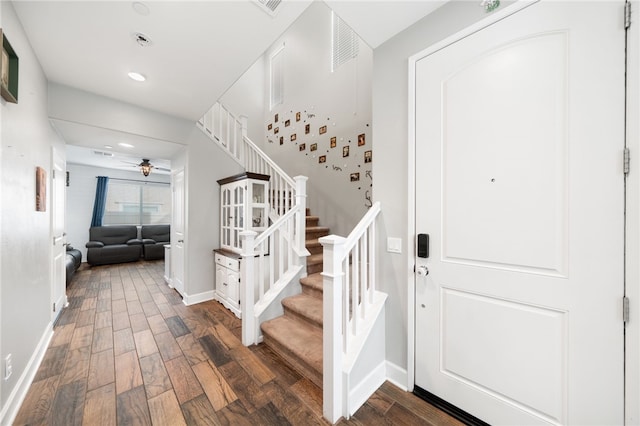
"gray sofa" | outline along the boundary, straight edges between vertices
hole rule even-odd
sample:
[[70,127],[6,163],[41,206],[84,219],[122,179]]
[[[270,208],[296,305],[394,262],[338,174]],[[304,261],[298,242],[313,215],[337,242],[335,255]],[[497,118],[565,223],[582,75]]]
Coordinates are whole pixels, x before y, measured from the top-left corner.
[[125,225],[121,226],[103,226],[90,228],[90,241],[86,244],[87,252],[87,263],[91,266],[118,263],[138,261],[142,254],[142,240],[138,239],[138,231],[136,225]]
[[170,225],[143,225],[141,228],[141,235],[143,246],[143,253],[145,260],[151,260],[164,259],[164,245],[170,243]]

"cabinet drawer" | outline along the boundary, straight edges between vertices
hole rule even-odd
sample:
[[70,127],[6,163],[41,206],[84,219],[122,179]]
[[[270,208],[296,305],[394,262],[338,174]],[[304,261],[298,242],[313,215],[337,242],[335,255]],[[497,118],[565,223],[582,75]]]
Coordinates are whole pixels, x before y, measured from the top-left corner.
[[234,271],[239,271],[240,266],[239,261],[238,259],[235,259],[227,257],[218,253],[215,253],[215,262],[216,264],[230,269]]

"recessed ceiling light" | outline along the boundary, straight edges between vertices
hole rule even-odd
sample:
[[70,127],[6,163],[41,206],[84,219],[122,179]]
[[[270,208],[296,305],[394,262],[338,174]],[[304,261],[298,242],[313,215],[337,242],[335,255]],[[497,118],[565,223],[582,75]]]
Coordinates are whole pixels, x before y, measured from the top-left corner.
[[127,148],[134,148],[134,146],[130,144],[122,142],[118,143],[119,146]]
[[141,2],[133,2],[132,6],[135,11],[141,15],[146,16],[150,14],[150,10],[148,6]]
[[146,77],[143,75],[139,73],[135,72],[129,72],[128,75],[131,79],[140,82],[142,82],[146,80]]
[[110,145],[104,145],[104,148],[108,149],[112,149],[114,147]]

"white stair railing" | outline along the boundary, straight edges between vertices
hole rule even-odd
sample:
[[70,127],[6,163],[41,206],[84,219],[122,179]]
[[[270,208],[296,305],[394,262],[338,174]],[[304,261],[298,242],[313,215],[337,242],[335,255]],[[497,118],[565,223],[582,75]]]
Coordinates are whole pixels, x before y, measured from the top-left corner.
[[241,307],[243,344],[248,345],[259,343],[260,329],[259,318],[277,297],[301,272],[306,265],[305,259],[309,254],[305,247],[306,195],[306,177],[302,176],[291,178],[281,168],[247,137],[247,128],[246,117],[239,118],[234,115],[223,105],[218,102],[196,123],[198,127],[224,150],[248,172],[258,173],[270,176],[269,185],[270,218],[272,223],[261,235],[251,231],[241,232],[243,262],[241,262]]
[[331,235],[318,240],[323,246],[323,372],[323,415],[333,424],[341,417],[349,417],[349,387],[343,382],[349,360],[360,351],[386,297],[383,293],[376,290],[375,274],[376,248],[376,219],[380,211],[380,203],[376,201],[347,238]]

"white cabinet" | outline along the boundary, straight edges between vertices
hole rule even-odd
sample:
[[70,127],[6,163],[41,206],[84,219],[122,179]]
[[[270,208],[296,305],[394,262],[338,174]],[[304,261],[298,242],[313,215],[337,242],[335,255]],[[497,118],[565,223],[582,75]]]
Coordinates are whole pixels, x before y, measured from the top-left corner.
[[238,317],[241,318],[240,301],[240,290],[239,286],[240,280],[240,258],[238,254],[221,249],[214,250],[215,267],[216,271],[215,280],[215,298]]
[[216,270],[215,279],[215,298],[237,316],[241,318],[240,283],[240,268],[242,244],[240,237],[241,231],[252,230],[259,233],[267,229],[268,225],[269,207],[268,195],[269,191],[269,176],[247,172],[219,180],[220,188],[220,249],[214,250],[215,266]]
[[269,204],[268,196],[269,176],[247,172],[219,180],[220,188],[220,248],[235,252],[240,253],[242,248],[241,244],[240,233],[245,230],[252,230],[260,233],[268,227]]

